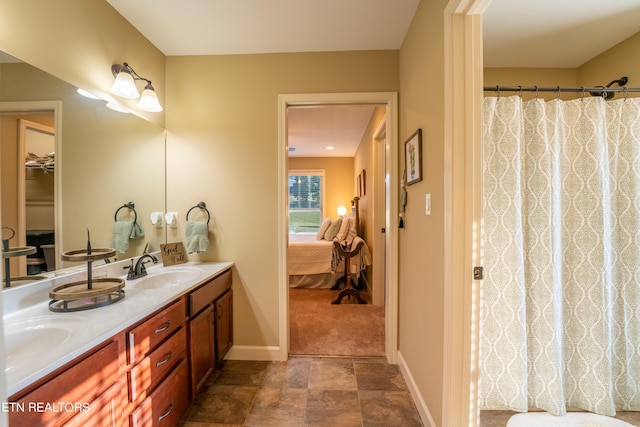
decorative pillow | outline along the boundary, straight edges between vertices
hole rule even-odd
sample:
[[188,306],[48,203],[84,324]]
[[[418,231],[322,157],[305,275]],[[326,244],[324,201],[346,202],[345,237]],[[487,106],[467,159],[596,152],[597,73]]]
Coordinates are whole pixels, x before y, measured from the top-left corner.
[[342,218],[338,218],[337,220],[333,221],[326,231],[324,235],[324,239],[330,241],[332,241],[337,234],[341,227],[342,223]]
[[337,239],[341,242],[345,241],[347,234],[349,230],[350,224],[352,221],[350,217],[343,217],[340,229],[336,236]]
[[326,231],[330,227],[331,223],[331,219],[332,218],[328,217],[323,220],[323,221],[318,231],[316,238],[318,240],[322,240]]

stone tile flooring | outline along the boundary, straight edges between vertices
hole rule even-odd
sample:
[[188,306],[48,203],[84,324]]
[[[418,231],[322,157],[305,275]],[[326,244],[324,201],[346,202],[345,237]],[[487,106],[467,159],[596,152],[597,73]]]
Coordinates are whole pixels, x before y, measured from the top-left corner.
[[349,427],[354,426],[422,426],[419,416],[397,365],[389,365],[384,358],[319,358],[294,357],[285,362],[227,361],[221,371],[215,373],[185,414],[179,425],[183,427],[240,426],[276,426],[280,427],[307,426]]

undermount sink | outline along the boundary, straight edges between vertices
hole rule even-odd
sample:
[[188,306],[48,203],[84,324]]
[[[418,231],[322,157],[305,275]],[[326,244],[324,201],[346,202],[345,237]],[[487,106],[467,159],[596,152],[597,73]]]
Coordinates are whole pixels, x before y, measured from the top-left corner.
[[87,328],[86,320],[77,316],[41,316],[10,322],[4,322],[5,372],[9,372],[34,361],[45,358],[58,350],[64,343],[75,335],[83,332]]
[[174,268],[170,270],[156,272],[152,273],[135,283],[134,287],[138,289],[157,289],[176,286],[196,279],[202,272],[200,269],[188,267],[183,267],[179,268]]

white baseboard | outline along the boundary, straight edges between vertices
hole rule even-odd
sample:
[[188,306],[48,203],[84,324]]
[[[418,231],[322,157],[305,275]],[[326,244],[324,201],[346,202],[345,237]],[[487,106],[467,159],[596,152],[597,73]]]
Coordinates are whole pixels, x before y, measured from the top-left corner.
[[225,360],[251,360],[274,361],[278,361],[287,360],[282,358],[281,350],[279,346],[251,346],[233,345],[232,347],[225,357]]
[[427,427],[437,427],[424,400],[406,363],[400,351],[397,352],[398,366],[403,376],[423,424]]

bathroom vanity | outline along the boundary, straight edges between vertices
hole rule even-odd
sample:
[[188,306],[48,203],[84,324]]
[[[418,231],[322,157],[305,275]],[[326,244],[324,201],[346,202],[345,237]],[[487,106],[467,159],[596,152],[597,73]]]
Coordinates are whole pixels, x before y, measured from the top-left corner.
[[[210,374],[218,368],[232,344],[233,328],[232,316],[231,263],[189,263],[166,267],[159,265],[148,268],[148,276],[126,282],[124,299],[114,304],[89,310],[60,313],[48,311],[47,291],[65,280],[75,280],[86,272],[15,288],[4,294],[5,343],[7,360],[8,409],[10,425],[131,426],[172,426],[177,423]],[[121,264],[125,262],[94,269],[95,276],[114,272],[123,273]]]

